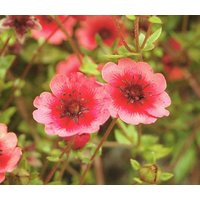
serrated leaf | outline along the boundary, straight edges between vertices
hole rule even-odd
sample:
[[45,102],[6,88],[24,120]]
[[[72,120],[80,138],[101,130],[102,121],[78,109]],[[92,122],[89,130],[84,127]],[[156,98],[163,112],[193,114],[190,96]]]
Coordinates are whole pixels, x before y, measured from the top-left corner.
[[5,75],[7,71],[11,66],[15,58],[15,56],[13,55],[6,55],[8,56],[0,57],[0,79],[2,79],[2,81],[5,77]]
[[149,18],[148,21],[154,24],[162,24],[162,22],[160,18],[156,16],[153,16]]
[[162,181],[167,181],[173,177],[174,175],[172,173],[164,172],[162,174],[161,172],[160,179]]
[[133,169],[137,171],[138,170],[139,170],[141,166],[140,167],[140,163],[136,160],[132,159],[130,159],[130,162]]
[[154,42],[155,44],[155,40],[156,42],[160,36],[162,32],[162,27],[161,27],[153,33],[147,40],[145,45],[143,49],[143,51],[147,51],[151,50],[155,47]]

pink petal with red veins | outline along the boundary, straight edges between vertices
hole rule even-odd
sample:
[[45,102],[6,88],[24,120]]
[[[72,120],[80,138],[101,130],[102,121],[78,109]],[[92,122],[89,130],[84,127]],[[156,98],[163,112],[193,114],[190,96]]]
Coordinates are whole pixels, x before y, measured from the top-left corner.
[[0,183],[2,183],[5,179],[5,173],[0,173]]
[[118,64],[119,68],[123,69],[123,70],[127,68],[134,67],[138,66],[137,65],[137,63],[131,59],[127,58],[123,58],[125,59],[120,59],[118,62]]
[[152,68],[148,63],[144,62],[138,62],[137,65],[138,68],[143,70],[141,71],[144,72],[153,73],[153,69]]
[[157,119],[158,118],[151,117],[151,116],[144,113],[139,113],[133,112],[135,113],[128,112],[124,110],[119,110],[119,112],[118,113],[120,118],[125,122],[129,124],[137,125],[141,123],[145,124],[149,124],[154,123]]
[[15,134],[15,133],[10,132],[4,135],[4,136],[0,138],[0,148],[3,152],[10,151],[15,148],[15,147],[17,144],[17,138]]
[[35,120],[40,123],[46,123],[44,124],[48,123],[51,123],[52,121],[52,116],[50,112],[48,113],[49,112],[44,112],[44,111],[37,109],[39,110],[35,110],[33,113],[33,116],[34,120]]
[[8,162],[6,169],[7,172],[11,172],[15,169],[18,162],[19,161],[22,154],[21,148],[17,147],[16,147],[13,152],[12,151],[11,157]]
[[45,109],[43,110],[48,111],[52,104],[55,103],[56,99],[51,93],[48,92],[44,92],[39,95],[41,96],[37,96],[34,101],[33,104],[36,108]]
[[103,79],[109,83],[115,82],[115,79],[122,74],[122,69],[118,68],[120,67],[114,63],[110,62],[108,63],[103,67],[102,71],[102,75]]
[[50,83],[50,87],[52,92],[55,96],[60,97],[65,91],[68,84],[68,78],[67,80],[66,76],[58,74],[54,76]]
[[148,105],[150,106],[146,108],[146,111],[151,115],[157,117],[169,116],[169,111],[164,108],[167,107],[171,104],[171,100],[169,96],[166,92],[163,92],[163,93],[157,96],[156,95],[155,101],[152,105]]

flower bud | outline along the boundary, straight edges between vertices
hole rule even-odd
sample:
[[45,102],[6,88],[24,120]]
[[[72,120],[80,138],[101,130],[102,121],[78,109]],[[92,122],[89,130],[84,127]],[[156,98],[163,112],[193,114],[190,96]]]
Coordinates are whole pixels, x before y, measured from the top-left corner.
[[140,179],[145,182],[151,184],[156,184],[158,180],[159,174],[160,172],[158,166],[157,166],[154,164],[147,164],[149,165],[144,165],[144,166],[140,168],[139,173]]

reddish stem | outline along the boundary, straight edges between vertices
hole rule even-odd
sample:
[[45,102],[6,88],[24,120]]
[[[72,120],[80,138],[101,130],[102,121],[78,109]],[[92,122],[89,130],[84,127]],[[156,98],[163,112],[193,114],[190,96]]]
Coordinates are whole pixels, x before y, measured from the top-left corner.
[[117,118],[114,118],[108,127],[100,142],[95,150],[95,151],[91,157],[90,159],[90,163],[87,164],[85,170],[80,178],[80,180],[79,184],[83,184],[85,179],[86,175],[90,168],[94,159],[99,151],[99,150],[102,146],[103,144],[106,140],[111,132],[111,131],[115,124],[117,120]]

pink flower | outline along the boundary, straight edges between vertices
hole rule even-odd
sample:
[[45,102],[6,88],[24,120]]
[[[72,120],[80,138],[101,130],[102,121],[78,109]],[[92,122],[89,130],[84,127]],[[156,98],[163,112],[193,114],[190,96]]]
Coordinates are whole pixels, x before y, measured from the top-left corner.
[[[57,24],[55,23],[51,17],[47,16],[36,16],[36,17],[39,21],[42,27],[42,30],[38,31],[36,30],[32,30],[32,34],[35,39],[44,38],[48,38],[51,33],[56,29],[58,28]],[[61,31],[63,30],[58,29],[51,37],[48,42],[56,45],[58,45],[62,43],[62,41],[67,39],[65,34]],[[66,30],[71,37],[73,33],[73,28],[76,22],[75,18],[69,17],[63,24]],[[65,20],[67,16],[59,16],[59,18],[62,22],[63,21]]]
[[95,38],[97,34],[99,34],[105,44],[109,46],[112,46],[113,42],[116,40],[119,35],[117,28],[113,19],[112,16],[88,16],[86,20],[81,22],[81,26],[77,31],[77,37],[80,44],[81,45],[86,48],[90,50],[92,50],[96,48],[97,46],[96,40]]
[[78,134],[74,136],[76,138],[73,138],[73,136],[63,138],[65,139],[65,140],[69,142],[73,139],[72,149],[75,150],[81,149],[87,144],[90,139],[90,134]]
[[66,75],[67,77],[70,73],[74,72],[78,72],[81,64],[79,60],[75,54],[73,54],[69,56],[66,60],[62,61],[61,61],[57,64],[56,69],[57,73]]
[[166,83],[165,79],[163,75],[159,73],[154,74],[151,67],[147,63],[143,62],[135,62],[130,59],[121,59],[118,61],[118,65],[111,62],[107,63],[104,67],[102,71],[102,75],[104,80],[109,83],[105,86],[109,95],[110,93],[111,100],[109,108],[110,112],[113,117],[120,117],[124,121],[131,124],[136,125],[140,123],[147,124],[154,123],[159,117],[168,116],[169,112],[164,108],[171,104],[170,96],[164,91],[166,88]]
[[58,135],[64,137],[85,133],[91,133],[95,132],[99,130],[99,126],[103,124],[109,117],[109,113],[107,109],[107,97],[104,88],[100,83],[96,82],[94,78],[88,78],[81,73],[77,72],[78,73],[71,73],[68,77],[64,75],[59,74],[54,77],[50,82],[50,86],[52,93],[48,92],[43,92],[40,96],[36,97],[33,104],[38,109],[33,112],[33,116],[36,121],[40,123],[45,124],[45,129],[48,134]]
[[4,124],[0,123],[0,183],[4,181],[6,172],[12,172],[15,168],[22,154],[21,149],[18,147],[16,147],[17,143],[17,138],[15,134],[15,133],[7,131],[7,126]]

